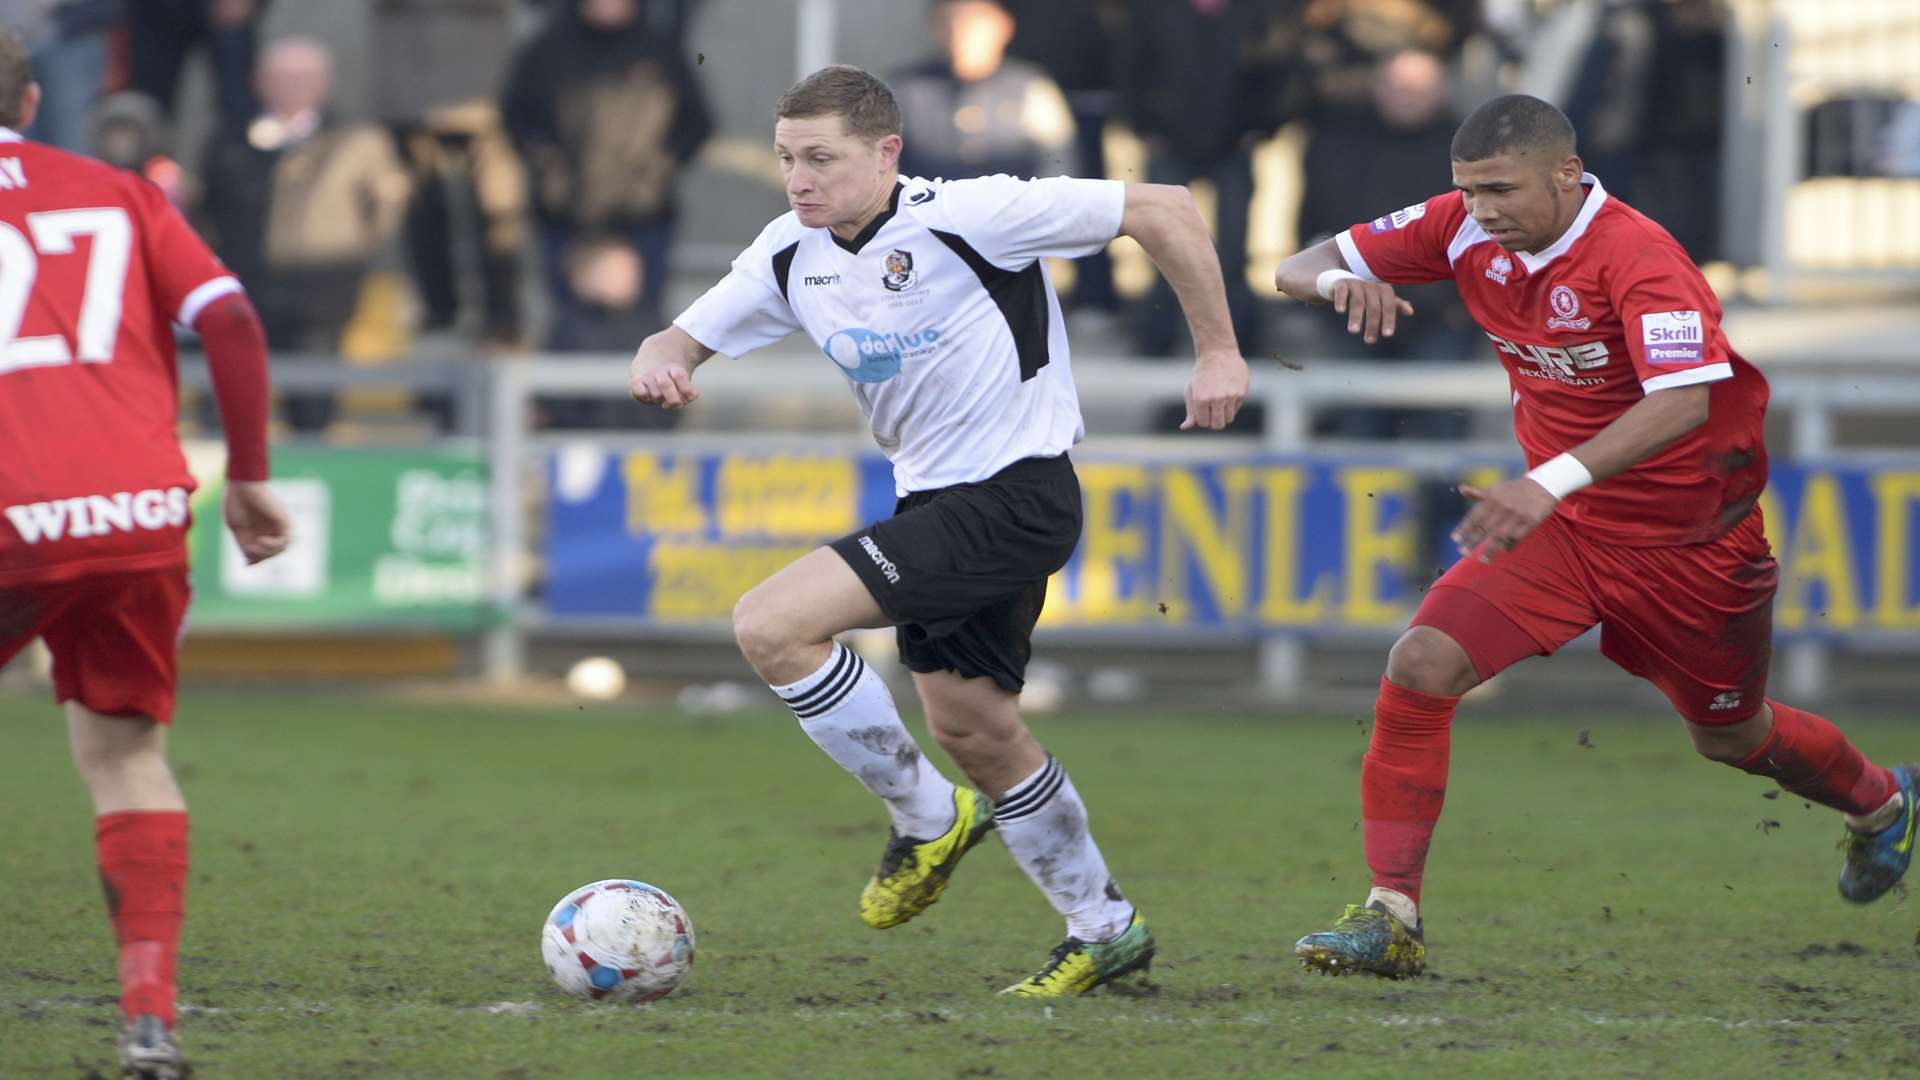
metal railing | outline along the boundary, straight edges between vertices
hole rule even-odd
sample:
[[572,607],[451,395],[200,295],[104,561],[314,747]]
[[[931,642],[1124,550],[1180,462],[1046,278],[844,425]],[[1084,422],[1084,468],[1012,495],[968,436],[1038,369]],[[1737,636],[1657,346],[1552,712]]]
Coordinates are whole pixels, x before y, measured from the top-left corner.
[[[626,357],[600,359],[546,358],[494,365],[489,373],[488,445],[493,487],[494,563],[490,582],[499,620],[486,639],[485,666],[490,677],[509,680],[524,670],[528,635],[555,628],[526,597],[531,557],[527,536],[530,473],[546,454],[564,444],[687,450],[719,440],[738,446],[743,432],[718,430],[649,434],[574,432],[544,435],[531,429],[532,403],[541,395],[624,395]],[[1511,391],[1505,371],[1490,364],[1422,365],[1329,361],[1294,371],[1261,370],[1251,396],[1267,410],[1263,437],[1244,441],[1251,452],[1294,452],[1333,445],[1311,437],[1312,418],[1319,410],[1354,405],[1487,410],[1506,414]],[[735,398],[817,403],[821,410],[841,409],[853,422],[839,435],[750,429],[756,445],[803,444],[814,450],[865,445],[842,378],[811,355],[774,352],[743,361],[721,359],[700,370],[702,406]],[[1792,425],[1787,458],[1829,458],[1838,448],[1839,417],[1852,414],[1911,415],[1920,419],[1920,378],[1891,375],[1827,377],[1791,373],[1773,378],[1772,411]],[[1138,406],[1143,402],[1179,402],[1187,375],[1182,365],[1150,361],[1088,358],[1075,361],[1082,405],[1090,415]],[[1512,441],[1470,443],[1342,442],[1340,449],[1363,449],[1426,474],[1445,475],[1461,459],[1515,453]],[[1297,636],[1272,636],[1259,642],[1262,686],[1278,697],[1297,692],[1306,684],[1306,643]],[[1831,673],[1831,646],[1809,639],[1785,648],[1782,675],[1787,693],[1809,699],[1824,696]],[[1147,445],[1173,460],[1221,448],[1217,437],[1103,434],[1096,429],[1086,448]],[[690,630],[649,627],[639,619],[605,621],[595,629],[683,639]],[[1051,634],[1094,641],[1124,640],[1127,633],[1058,629]],[[1920,636],[1892,635],[1871,644],[1903,651],[1920,650]],[[1352,631],[1346,638],[1387,638],[1391,631]],[[1848,447],[1843,453],[1876,453],[1870,448]],[[690,631],[722,637],[723,628]],[[1215,644],[1233,634],[1204,636]]]

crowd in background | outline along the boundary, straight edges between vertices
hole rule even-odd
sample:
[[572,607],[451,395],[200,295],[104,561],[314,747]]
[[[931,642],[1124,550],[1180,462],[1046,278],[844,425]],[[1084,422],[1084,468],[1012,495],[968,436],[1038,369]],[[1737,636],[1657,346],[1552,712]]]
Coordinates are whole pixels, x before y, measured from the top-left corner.
[[[701,72],[685,41],[701,0],[371,0],[370,116],[346,119],[333,110],[330,50],[312,38],[262,39],[263,0],[0,0],[0,20],[24,36],[47,98],[32,135],[144,173],[180,202],[250,289],[278,354],[330,356],[383,349],[368,309],[397,303],[377,284],[403,281],[411,333],[450,331],[498,349],[624,351],[664,324],[681,175],[714,130]],[[1583,158],[1610,189],[1662,222],[1703,262],[1718,253],[1717,180],[1728,13],[1723,0],[911,0],[929,6],[926,54],[887,73],[903,108],[906,173],[952,177],[990,173],[1103,175],[1116,131],[1138,140],[1147,180],[1206,183],[1242,350],[1352,355],[1356,347],[1325,320],[1303,320],[1257,296],[1246,275],[1258,149],[1291,124],[1304,138],[1301,199],[1291,233],[1302,244],[1430,195],[1453,128],[1468,106],[1505,89],[1535,92],[1563,106],[1580,132]],[[1124,303],[1105,253],[1080,261],[1067,302],[1110,320],[1142,356],[1178,356],[1185,330],[1165,285]],[[1415,291],[1422,318],[1368,355],[1409,361],[1474,356],[1479,336],[1447,286]],[[171,144],[183,63],[199,51],[210,61],[218,123],[203,147]],[[1456,434],[1452,419],[1357,412],[1327,420],[1342,435]],[[1920,169],[1920,116],[1908,111],[1886,125],[1897,137],[1873,167]],[[549,419],[562,424],[615,422],[640,412],[558,401]],[[299,431],[325,428],[335,413],[330,399],[293,400],[285,417]],[[538,328],[528,319],[522,281],[539,281]]]

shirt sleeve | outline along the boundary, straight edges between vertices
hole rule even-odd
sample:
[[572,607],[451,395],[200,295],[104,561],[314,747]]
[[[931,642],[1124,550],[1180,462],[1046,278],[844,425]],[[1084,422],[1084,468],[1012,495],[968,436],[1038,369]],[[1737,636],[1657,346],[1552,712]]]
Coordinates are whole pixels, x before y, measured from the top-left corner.
[[776,260],[791,260],[798,237],[791,237],[786,246],[775,248],[775,226],[771,226],[733,262],[730,272],[678,316],[673,322],[702,345],[733,358],[779,341],[802,328],[787,299],[775,271]]
[[1719,305],[1705,279],[1687,258],[1666,244],[1648,246],[1611,285],[1612,300],[1622,324],[1628,347],[1644,392],[1729,379],[1734,375],[1721,327]]
[[1349,269],[1367,281],[1401,284],[1417,284],[1452,279],[1452,255],[1450,247],[1466,220],[1463,200],[1457,192],[1449,192],[1351,227],[1335,236],[1337,246]]
[[199,314],[220,297],[244,291],[242,286],[160,190],[145,181],[137,180],[135,197],[144,227],[142,231],[143,253],[157,310],[183,326],[192,327]]
[[[961,235],[986,261],[1005,269],[1021,269],[1038,259],[1048,257],[1079,258],[1097,251],[1118,236],[1125,206],[1125,183],[1121,181],[1056,177],[1026,180],[1003,175],[951,181],[938,186],[922,219],[931,227]],[[906,195],[909,200],[918,197],[918,192]]]

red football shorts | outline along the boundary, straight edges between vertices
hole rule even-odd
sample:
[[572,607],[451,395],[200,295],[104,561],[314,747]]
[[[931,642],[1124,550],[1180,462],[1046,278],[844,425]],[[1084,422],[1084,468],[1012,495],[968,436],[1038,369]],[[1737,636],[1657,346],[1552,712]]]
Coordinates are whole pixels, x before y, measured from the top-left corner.
[[1623,669],[1658,686],[1684,719],[1707,726],[1745,721],[1761,708],[1771,658],[1772,606],[1778,570],[1765,537],[1762,514],[1757,507],[1725,536],[1700,545],[1628,548],[1588,539],[1555,515],[1510,551],[1487,564],[1463,557],[1434,584],[1412,621],[1444,632],[1466,649],[1483,681],[1526,656],[1548,654],[1599,624],[1602,653]]
[[94,712],[109,716],[144,717],[171,724],[176,689],[178,648],[189,599],[188,575],[185,566],[83,578],[55,583],[0,587],[0,664],[6,663],[36,637],[44,637],[53,658],[53,678],[57,702],[76,701]]

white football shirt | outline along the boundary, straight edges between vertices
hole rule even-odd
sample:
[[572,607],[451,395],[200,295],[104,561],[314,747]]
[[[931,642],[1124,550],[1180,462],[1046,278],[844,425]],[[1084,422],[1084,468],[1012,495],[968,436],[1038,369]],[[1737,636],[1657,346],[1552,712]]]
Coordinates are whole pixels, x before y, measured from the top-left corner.
[[1029,180],[997,176],[949,181],[905,178],[896,185],[890,205],[851,242],[800,224],[792,212],[775,219],[733,263],[731,271],[674,321],[704,347],[735,357],[803,329],[846,377],[879,446],[891,461],[899,495],[982,480],[1020,459],[1063,454],[1084,435],[1059,302],[1046,268],[1046,257],[1080,257],[1098,250],[1118,235],[1125,201],[1124,182],[1061,177]]

